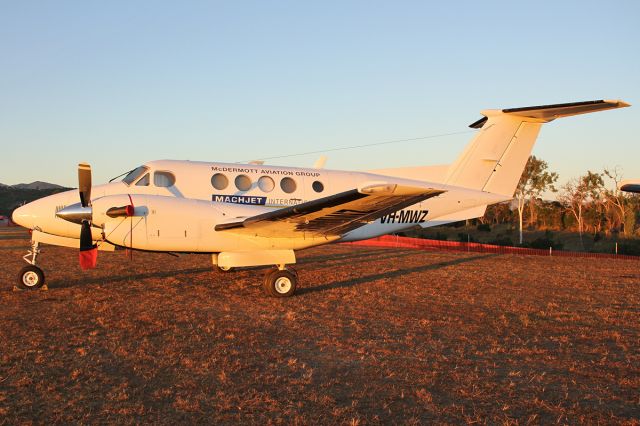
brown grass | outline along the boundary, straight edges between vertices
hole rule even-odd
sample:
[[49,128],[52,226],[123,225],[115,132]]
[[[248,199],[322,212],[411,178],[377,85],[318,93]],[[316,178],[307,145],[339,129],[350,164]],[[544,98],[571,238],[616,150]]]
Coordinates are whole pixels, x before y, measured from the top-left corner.
[[224,274],[212,271],[207,256],[172,257],[160,254],[136,253],[130,262],[123,252],[101,254],[97,271],[80,272],[74,250],[46,247],[40,264],[47,274],[49,291],[11,292],[27,241],[0,238],[0,423],[38,422],[173,423],[350,424],[498,423],[503,424],[598,423],[638,424],[640,413],[640,274],[638,261],[543,258],[327,246],[300,253],[299,273],[301,284],[297,296],[286,300],[265,297],[259,287],[264,270],[253,269]]

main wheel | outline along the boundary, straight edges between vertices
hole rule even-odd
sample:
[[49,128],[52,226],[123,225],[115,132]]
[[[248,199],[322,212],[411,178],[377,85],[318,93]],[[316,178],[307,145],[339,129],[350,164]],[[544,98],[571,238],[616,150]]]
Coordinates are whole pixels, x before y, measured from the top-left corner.
[[296,274],[289,270],[282,270],[276,269],[269,272],[265,275],[264,288],[266,294],[275,297],[291,297],[295,292],[298,280]]
[[34,290],[40,288],[44,285],[45,281],[45,277],[43,271],[36,266],[32,265],[26,265],[20,272],[18,279],[18,287],[22,289],[29,290]]
[[221,272],[225,273],[227,272],[231,272],[233,268],[231,267],[227,267],[217,266],[218,271]]

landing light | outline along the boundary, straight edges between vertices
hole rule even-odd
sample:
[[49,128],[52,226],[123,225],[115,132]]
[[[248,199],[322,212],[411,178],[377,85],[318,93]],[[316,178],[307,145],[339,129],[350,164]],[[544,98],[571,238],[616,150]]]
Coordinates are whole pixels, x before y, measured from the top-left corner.
[[375,184],[363,187],[358,192],[365,194],[388,193],[393,193],[397,185],[395,184]]

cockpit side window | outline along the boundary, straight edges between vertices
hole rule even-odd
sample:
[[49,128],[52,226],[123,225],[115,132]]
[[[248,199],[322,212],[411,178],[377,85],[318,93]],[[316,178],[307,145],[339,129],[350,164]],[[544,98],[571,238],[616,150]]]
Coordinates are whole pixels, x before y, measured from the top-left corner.
[[147,171],[147,167],[143,166],[140,166],[128,173],[122,180],[125,184],[130,185],[143,174]]
[[154,185],[158,187],[170,187],[174,185],[176,180],[174,175],[170,172],[166,171],[155,171],[154,174]]
[[150,182],[150,175],[151,174],[147,173],[136,183],[136,186],[149,186]]

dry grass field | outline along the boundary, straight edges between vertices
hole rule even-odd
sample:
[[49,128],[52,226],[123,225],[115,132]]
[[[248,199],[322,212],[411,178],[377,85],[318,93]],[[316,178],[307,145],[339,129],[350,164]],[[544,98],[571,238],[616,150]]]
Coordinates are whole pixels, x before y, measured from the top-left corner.
[[501,256],[472,253],[431,252],[328,245],[300,253],[299,275],[302,283],[296,296],[285,300],[265,297],[257,284],[262,280],[263,270],[255,269],[227,273],[213,272],[208,257],[136,253],[130,262],[122,252],[100,254],[98,269],[85,274],[78,269],[76,251],[46,246],[40,263],[47,274],[48,291],[12,292],[27,244],[24,234],[2,233],[0,244],[0,424],[32,423],[147,423],[358,424],[501,423],[535,424],[562,423],[638,424],[640,417],[640,261]]

